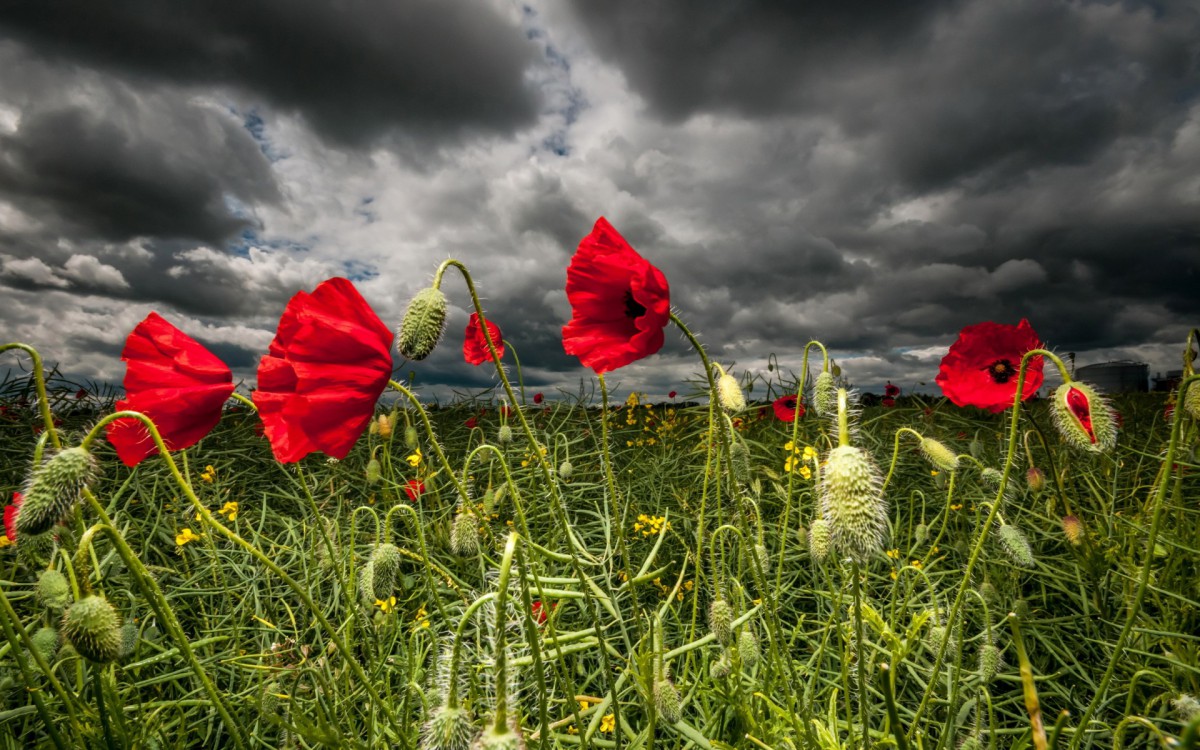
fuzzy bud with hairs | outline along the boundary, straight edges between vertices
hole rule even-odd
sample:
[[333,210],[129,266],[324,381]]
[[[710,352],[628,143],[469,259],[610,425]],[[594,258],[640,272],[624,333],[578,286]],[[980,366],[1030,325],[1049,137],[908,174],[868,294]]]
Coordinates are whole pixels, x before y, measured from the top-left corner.
[[735,377],[725,371],[718,363],[716,366],[719,374],[716,385],[719,405],[727,412],[734,413],[742,411],[746,408],[745,396],[740,385]]
[[1051,400],[1052,405],[1051,414],[1056,428],[1067,443],[1078,449],[1094,453],[1108,452],[1116,445],[1117,429],[1115,416],[1108,404],[1091,386],[1080,382],[1070,382],[1060,385],[1055,391]]
[[837,406],[837,400],[834,376],[828,371],[822,371],[816,379],[813,388],[813,406],[819,416],[826,417],[836,414]]
[[742,629],[738,637],[737,648],[743,664],[747,667],[752,667],[758,663],[760,656],[759,642],[753,632],[747,627]]
[[97,470],[96,461],[89,451],[80,446],[61,450],[34,470],[24,494],[24,501],[17,515],[16,526],[18,540],[27,535],[31,536],[41,534],[49,530],[72,511],[80,500],[82,491],[94,481]]
[[433,710],[427,722],[422,726],[419,746],[420,750],[470,750],[472,738],[478,730],[471,713],[462,706],[451,706],[444,703]]
[[711,602],[709,610],[709,619],[710,631],[721,645],[730,645],[732,641],[732,623],[734,618],[732,608],[724,598],[717,598]]
[[654,681],[653,690],[653,697],[655,708],[660,718],[665,722],[672,725],[680,721],[682,717],[682,702],[678,691],[669,678],[665,676]]
[[1035,567],[1035,560],[1033,552],[1023,532],[1017,527],[1003,523],[996,532],[1001,546],[1012,562],[1020,567],[1029,568]]
[[828,522],[832,547],[839,554],[863,562],[882,550],[887,526],[887,504],[882,494],[879,472],[874,463],[865,451],[854,446],[842,445],[831,450],[818,484],[822,519]]
[[429,356],[444,334],[448,304],[445,295],[438,288],[428,287],[417,293],[411,301],[402,320],[397,343],[398,353],[411,360],[422,360]]
[[39,576],[35,591],[35,597],[38,603],[46,609],[61,611],[68,605],[71,599],[71,591],[69,583],[65,575],[56,569],[51,568],[43,571]]
[[456,554],[464,556],[476,554],[479,550],[479,527],[478,520],[474,513],[463,511],[456,516],[451,529],[450,540],[451,550]]
[[921,452],[928,462],[938,469],[951,472],[957,470],[959,466],[958,456],[944,444],[932,438],[925,437],[921,440],[920,447]]
[[831,545],[831,531],[829,522],[822,517],[813,521],[809,531],[809,553],[818,562],[823,562],[829,554]]
[[103,664],[113,661],[119,656],[122,642],[120,630],[122,623],[120,616],[109,602],[101,596],[91,595],[77,601],[68,608],[63,616],[61,628],[63,637],[71,644],[80,655],[93,662]]
[[384,543],[376,546],[367,561],[373,572],[372,591],[375,599],[385,599],[390,596],[395,589],[396,581],[399,572],[401,560],[401,554],[398,547],[389,543]]
[[999,648],[994,643],[986,642],[980,646],[978,657],[978,670],[984,685],[992,682],[1004,665],[1002,654]]

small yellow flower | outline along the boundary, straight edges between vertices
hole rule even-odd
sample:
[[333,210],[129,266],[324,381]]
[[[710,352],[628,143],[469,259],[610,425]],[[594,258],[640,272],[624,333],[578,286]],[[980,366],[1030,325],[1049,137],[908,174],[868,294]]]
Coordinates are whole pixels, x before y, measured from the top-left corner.
[[937,470],[930,470],[930,475],[935,477],[939,475],[940,472]]
[[422,451],[418,448],[405,459],[411,467],[415,467],[419,466],[423,459]]
[[[375,606],[379,607],[385,615],[395,608],[397,600],[395,596],[391,596],[385,600],[375,599]],[[421,613],[425,612],[422,608]]]
[[615,716],[612,712],[603,716],[599,728],[600,731],[606,733],[612,733],[615,728]]
[[192,531],[189,527],[184,527],[176,536],[176,544],[181,547],[189,542],[196,541],[202,538],[202,535],[199,535]]
[[0,534],[0,549],[10,546],[14,545],[16,543],[12,540],[11,540],[5,535]]
[[897,580],[898,576],[897,572],[894,568],[893,570],[891,570],[889,575],[892,580]]
[[910,561],[911,566],[917,569],[921,569],[924,565],[920,559]]
[[900,556],[899,550],[896,548],[890,549],[886,552],[887,557],[894,559],[898,559]]
[[229,521],[235,521],[239,511],[239,505],[237,501],[229,501],[224,504],[220,510],[219,513],[226,516]]
[[963,506],[962,504],[952,504],[949,506],[951,511],[956,511],[961,510]]
[[806,459],[811,460],[815,459],[817,455],[815,450],[810,446],[805,446],[803,453],[803,458]]
[[206,465],[204,471],[201,475],[201,480],[207,483],[212,484],[215,480],[215,468],[211,465]]
[[417,615],[415,619],[418,628],[425,628],[429,627],[429,613],[425,611],[425,607],[422,607],[417,610]]
[[587,711],[591,706],[591,702],[585,698],[578,699],[579,708],[581,712]]
[[812,477],[812,472],[810,468],[806,466],[802,466],[799,471],[800,475],[806,480],[811,479]]

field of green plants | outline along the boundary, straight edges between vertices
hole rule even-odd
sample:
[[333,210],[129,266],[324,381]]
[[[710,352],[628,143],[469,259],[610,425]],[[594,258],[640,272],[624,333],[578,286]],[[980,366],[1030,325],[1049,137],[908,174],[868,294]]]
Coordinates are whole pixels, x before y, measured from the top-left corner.
[[[416,384],[391,381],[391,332],[381,328],[379,351],[354,351],[374,324],[348,281],[334,280],[290,303],[250,398],[238,393],[191,339],[153,315],[129,337],[125,396],[46,374],[33,346],[7,345],[0,355],[29,373],[0,383],[0,489],[7,507],[0,561],[0,748],[746,748],[964,748],[1196,747],[1200,724],[1200,468],[1196,455],[1200,395],[1132,394],[1107,403],[1036,341],[990,360],[986,383],[967,388],[945,361],[943,390],[956,401],[1000,390],[988,410],[888,390],[882,403],[859,404],[815,341],[797,373],[773,365],[767,377],[742,378],[700,355],[699,376],[666,401],[608,389],[604,374],[623,362],[598,362],[595,399],[527,391],[505,367],[487,395],[432,405]],[[399,352],[417,361],[439,342],[445,302],[427,290],[415,299],[400,331]],[[1040,383],[1043,360],[1061,369],[1068,381],[1049,398],[1028,398]],[[625,292],[624,315],[635,322],[654,313],[652,300]],[[475,321],[490,362],[501,363],[500,333]],[[348,336],[328,361],[313,354],[332,330]],[[980,352],[966,330],[946,360]],[[357,322],[329,324],[330,309]],[[995,331],[985,349],[1007,346]]]

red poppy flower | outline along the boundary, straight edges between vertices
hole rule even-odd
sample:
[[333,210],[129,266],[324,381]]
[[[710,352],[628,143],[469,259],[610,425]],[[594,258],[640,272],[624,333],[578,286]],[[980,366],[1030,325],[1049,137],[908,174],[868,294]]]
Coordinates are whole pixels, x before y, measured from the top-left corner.
[[372,419],[376,403],[392,371],[391,345],[394,337],[347,278],[333,278],[321,283],[312,293],[298,292],[289,302],[281,318],[275,338],[260,363],[254,399],[276,459],[284,463],[294,462],[317,450],[337,459],[344,458]]
[[[154,421],[169,451],[181,450],[195,444],[212,430],[220,420],[222,407],[234,390],[230,368],[206,348],[156,313],[152,311],[127,337],[121,358],[127,363],[124,383],[126,398],[116,402],[116,409],[139,411]],[[106,435],[124,464],[132,467],[159,451],[148,430],[140,420],[129,418],[113,421],[106,426]]]
[[881,405],[887,408],[891,408],[895,406],[895,399],[891,397],[886,397],[881,399]]
[[[964,328],[942,361],[936,381],[948,399],[959,406],[976,406],[998,414],[1013,405],[1020,360],[1029,350],[1041,347],[1041,342],[1027,320],[1023,318],[1017,326],[985,322]],[[1021,398],[1025,400],[1034,395],[1043,382],[1043,357],[1038,356],[1031,359],[1028,366]]]
[[505,418],[511,417],[514,413],[514,409],[508,405],[502,404],[499,408],[499,413]]
[[549,613],[557,608],[557,602],[550,603],[548,607],[543,605],[540,600],[534,600],[531,604],[531,613],[535,621],[539,625],[545,624],[548,618]]
[[793,421],[798,409],[800,418],[804,416],[806,412],[804,405],[798,402],[796,395],[786,395],[777,399],[773,402],[773,406],[776,417],[782,421],[789,422]]
[[76,400],[82,400],[88,396],[88,392],[85,388],[81,388],[76,391],[75,396],[74,396]]
[[885,386],[884,392],[884,396],[888,398],[894,398],[900,395],[901,389],[897,386],[888,381]]
[[416,479],[411,479],[407,481],[404,489],[410,501],[416,502],[420,496],[424,494],[426,490],[424,483]]
[[17,542],[16,522],[17,516],[23,501],[23,496],[17,492],[13,492],[13,502],[5,507],[3,516],[5,535],[10,542]]
[[591,233],[581,241],[567,271],[566,293],[572,309],[572,319],[563,329],[564,350],[598,373],[611,371],[657,352],[665,342],[663,330],[670,317],[669,287],[663,274],[637,253],[602,216],[595,224]]
[[[466,361],[471,364],[477,366],[492,359],[478,314],[472,311],[465,333],[463,348],[463,354]],[[499,358],[503,358],[504,350],[500,328],[493,321],[486,321],[488,332]]]
[[669,392],[668,397],[672,399],[675,399],[677,395],[676,391],[673,390]]
[[543,403],[544,398],[544,394],[540,392],[534,394],[533,399],[535,404],[539,404]]
[[478,424],[478,420],[474,415],[465,421],[465,425],[470,429],[476,428]]

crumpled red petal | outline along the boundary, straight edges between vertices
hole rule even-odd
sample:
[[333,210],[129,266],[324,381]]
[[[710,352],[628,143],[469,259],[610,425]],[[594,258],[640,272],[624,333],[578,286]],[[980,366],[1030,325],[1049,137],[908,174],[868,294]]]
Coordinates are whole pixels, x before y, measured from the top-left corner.
[[[463,348],[464,359],[470,364],[478,366],[492,359],[477,312],[472,312],[465,333]],[[502,359],[505,351],[503,344],[502,334],[499,326],[490,320],[486,320],[487,327],[498,357]]]

